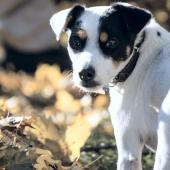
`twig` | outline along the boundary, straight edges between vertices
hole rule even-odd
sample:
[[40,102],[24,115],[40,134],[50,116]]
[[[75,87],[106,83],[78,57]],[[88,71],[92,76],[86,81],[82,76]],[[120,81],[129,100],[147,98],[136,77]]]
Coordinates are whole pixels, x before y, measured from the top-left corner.
[[84,152],[82,151],[86,152],[90,152],[95,151],[93,152],[98,152],[102,149],[114,149],[115,147],[115,145],[111,144],[107,144],[103,145],[96,146],[92,146],[88,147],[90,146],[81,148],[81,152]]
[[[88,168],[89,167],[96,162],[104,156],[102,155],[99,156],[99,157],[85,166],[83,168]],[[82,168],[78,169],[81,170]]]
[[30,118],[30,117],[16,116],[10,116],[12,117],[7,117],[3,119],[0,120],[0,129],[1,129],[8,126],[9,127],[16,127],[17,128],[21,125],[22,121],[27,120],[31,119]]

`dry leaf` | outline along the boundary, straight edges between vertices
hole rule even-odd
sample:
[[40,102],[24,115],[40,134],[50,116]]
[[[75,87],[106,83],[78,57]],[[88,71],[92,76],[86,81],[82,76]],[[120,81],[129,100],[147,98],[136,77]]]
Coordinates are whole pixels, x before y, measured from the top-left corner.
[[54,161],[53,156],[51,152],[47,150],[37,148],[35,152],[39,155],[39,156],[36,161],[36,164],[34,166],[35,169],[38,170],[81,170],[79,169],[83,170],[75,160],[72,165],[65,167],[66,166],[62,166],[62,164],[61,160],[55,160]]
[[5,90],[10,91],[18,90],[20,86],[20,80],[19,82],[20,76],[21,75],[18,75],[12,72],[7,73],[2,71],[0,73],[0,84]]
[[55,152],[61,156],[59,157],[64,157],[64,155],[67,151],[67,147],[63,139],[63,138],[59,132],[59,131],[56,127],[51,121],[52,120],[45,119],[45,117],[41,117],[43,116],[39,117],[35,117],[33,125],[34,128],[26,128],[26,132],[31,135],[32,135],[37,138],[37,140],[48,147],[52,149],[53,152]]
[[75,113],[79,111],[81,107],[80,101],[76,99],[74,99],[74,98],[71,94],[64,90],[61,90],[57,92],[57,101],[55,105],[55,106],[58,110],[62,112]]
[[39,155],[41,155],[37,158],[36,163],[34,166],[35,169],[40,170],[47,170],[52,169],[52,167],[56,168],[56,170],[65,170],[62,168],[61,161],[59,160],[53,160],[52,157],[52,153],[50,151],[42,149],[36,149],[35,153],[36,152]]
[[39,82],[47,82],[52,85],[54,89],[58,89],[60,86],[60,80],[62,80],[62,78],[63,78],[61,73],[59,67],[55,65],[56,66],[50,66],[46,64],[41,64],[43,65],[40,65],[36,71],[35,75],[35,79]]
[[109,101],[108,97],[105,95],[101,95],[97,96],[95,100],[93,106],[95,107],[93,108],[100,109],[106,109],[108,107]]
[[[100,120],[100,115],[97,116],[96,113],[84,113],[77,115],[73,124],[69,125],[67,128],[65,136],[65,142],[67,143],[69,151],[70,151],[70,158],[72,161],[78,158],[80,154],[80,148],[83,146],[90,135],[93,128],[97,126],[101,119]],[[96,116],[98,117],[96,120]]]

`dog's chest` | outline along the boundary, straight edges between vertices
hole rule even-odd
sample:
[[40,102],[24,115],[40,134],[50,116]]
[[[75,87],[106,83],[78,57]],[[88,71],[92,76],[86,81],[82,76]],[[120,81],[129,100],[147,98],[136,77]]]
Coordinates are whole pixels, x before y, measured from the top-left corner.
[[150,97],[147,91],[143,92],[142,89],[135,91],[135,89],[133,88],[128,88],[129,92],[127,94],[124,92],[120,90],[115,87],[114,87],[110,89],[110,103],[109,110],[112,123],[114,128],[114,132],[120,135],[126,131],[127,128],[127,132],[128,134],[128,129],[132,129],[135,130],[135,133],[142,137],[145,141],[149,139],[152,140],[152,138],[156,138],[157,121],[158,115],[156,108],[155,108],[149,104],[151,103]]
[[169,71],[170,59],[168,53],[170,53],[170,50],[167,50],[160,46],[155,50],[150,51],[150,49],[146,50],[147,46],[145,44],[145,50],[142,51],[140,58],[135,69],[130,77],[123,83],[122,87],[118,85],[110,88],[110,104],[109,111],[111,115],[111,118],[114,126],[118,126],[123,123],[126,127],[131,125],[138,129],[143,133],[154,132],[157,127],[157,122],[159,109],[162,103],[170,84],[170,76]]

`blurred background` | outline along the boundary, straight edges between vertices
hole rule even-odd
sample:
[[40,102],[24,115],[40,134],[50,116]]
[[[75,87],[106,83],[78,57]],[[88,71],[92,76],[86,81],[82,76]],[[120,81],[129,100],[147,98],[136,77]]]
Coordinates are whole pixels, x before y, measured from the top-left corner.
[[[0,0],[0,42],[1,46],[0,51],[0,60],[3,66],[7,68],[12,68],[18,70],[24,70],[28,72],[34,72],[36,68],[39,63],[59,64],[62,71],[70,68],[70,62],[67,56],[67,52],[60,44],[56,43],[55,38],[49,26],[49,18],[56,12],[62,9],[68,8],[76,3],[86,4],[87,6],[102,5],[108,5],[115,1],[109,0],[82,0],[78,1],[74,0],[67,1],[57,0],[11,0]],[[167,28],[169,29],[170,23],[169,13],[170,11],[170,0],[137,0],[135,1],[129,1],[132,3],[139,6],[144,7],[152,11],[158,21]]]
[[[60,43],[56,42],[54,34],[49,25],[49,18],[56,12],[66,8],[70,7],[76,3],[85,4],[87,6],[104,5],[108,5],[114,2],[113,0],[64,0],[0,0],[0,153],[0,169],[21,170],[29,169],[48,170],[77,170],[81,169],[92,170],[105,170],[116,169],[117,152],[114,138],[114,134],[107,109],[109,100],[107,95],[89,94],[85,94],[78,89],[73,88],[71,80],[71,64],[65,46],[65,39]],[[154,15],[157,21],[167,29],[170,30],[170,0],[138,0],[134,1],[123,1],[149,9]],[[154,155],[145,148],[143,154],[143,166],[144,170],[151,170],[154,162]]]

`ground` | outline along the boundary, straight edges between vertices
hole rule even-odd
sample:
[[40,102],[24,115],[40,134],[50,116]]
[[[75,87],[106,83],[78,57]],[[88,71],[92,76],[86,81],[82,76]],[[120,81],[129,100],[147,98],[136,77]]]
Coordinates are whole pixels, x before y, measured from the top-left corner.
[[[65,72],[61,73],[58,66],[50,66],[46,64],[39,66],[34,75],[29,75],[23,72],[17,72],[0,70],[0,148],[1,152],[0,157],[0,165],[1,169],[18,170],[29,170],[33,169],[44,170],[104,170],[116,169],[117,151],[114,137],[114,133],[107,110],[108,102],[108,98],[106,95],[88,94],[83,94],[80,90],[73,88],[70,79],[70,74]],[[152,153],[145,149],[143,155],[143,169],[148,170],[152,169],[154,157]]]

